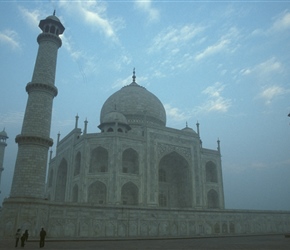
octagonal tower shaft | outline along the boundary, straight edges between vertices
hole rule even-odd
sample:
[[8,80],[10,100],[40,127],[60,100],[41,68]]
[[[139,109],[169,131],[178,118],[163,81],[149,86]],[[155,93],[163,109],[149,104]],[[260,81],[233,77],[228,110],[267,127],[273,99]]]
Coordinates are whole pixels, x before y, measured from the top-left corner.
[[58,49],[60,48],[62,43],[59,35],[63,33],[64,28],[58,18],[53,15],[41,20],[39,26],[43,32],[38,36],[37,41],[39,46],[33,74],[32,81],[27,84],[26,89],[28,97],[21,133],[15,139],[18,144],[18,149],[10,197],[44,198],[46,173],[48,153],[48,148],[53,145],[53,141],[50,137],[51,122],[53,99],[57,94],[57,88],[54,86],[55,82],[55,75]]

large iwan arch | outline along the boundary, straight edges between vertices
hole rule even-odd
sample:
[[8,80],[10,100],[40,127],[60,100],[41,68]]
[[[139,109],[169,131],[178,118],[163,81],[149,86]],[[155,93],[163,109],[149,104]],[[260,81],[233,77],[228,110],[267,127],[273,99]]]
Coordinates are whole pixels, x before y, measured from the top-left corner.
[[192,191],[191,176],[188,162],[182,156],[175,152],[173,152],[166,155],[160,160],[158,173],[159,175],[158,179],[159,181],[159,197],[163,198],[158,200],[163,204],[158,205],[164,207],[181,208],[192,207]]

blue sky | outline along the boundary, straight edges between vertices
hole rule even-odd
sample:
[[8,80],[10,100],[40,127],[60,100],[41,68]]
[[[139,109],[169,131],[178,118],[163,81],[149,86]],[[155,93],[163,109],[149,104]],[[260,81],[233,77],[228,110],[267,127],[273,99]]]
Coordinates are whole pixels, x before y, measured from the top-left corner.
[[20,134],[27,98],[25,86],[31,80],[38,47],[36,37],[41,31],[38,27],[39,21],[52,14],[54,9],[66,29],[62,37],[63,45],[59,50],[56,77],[56,83],[59,93],[54,100],[51,135],[56,142],[58,132],[63,137],[75,126],[75,114],[79,114],[79,127],[83,128],[84,119],[88,119],[88,133],[98,132],[100,110],[106,99],[123,86],[131,83],[133,67],[136,68],[137,82],[156,95],[164,105],[167,113],[167,126],[179,129],[185,128],[186,123],[196,131],[196,122],[200,122],[200,132],[204,147],[216,150],[218,137],[221,141],[224,187],[226,208],[285,210],[290,210],[290,118],[286,116],[290,111],[290,1],[93,1],[0,1],[0,69],[1,81],[0,130],[5,129],[9,137],[4,160],[4,170],[2,174],[0,202],[9,195],[17,151],[17,145],[14,141],[16,135]]

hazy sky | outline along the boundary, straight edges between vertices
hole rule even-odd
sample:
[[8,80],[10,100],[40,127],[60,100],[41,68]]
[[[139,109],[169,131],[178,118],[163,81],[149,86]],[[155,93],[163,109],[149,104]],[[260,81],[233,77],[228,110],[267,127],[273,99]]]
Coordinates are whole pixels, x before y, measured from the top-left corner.
[[56,77],[56,85],[59,91],[54,101],[51,134],[55,142],[59,131],[62,138],[74,128],[76,114],[80,115],[79,127],[83,128],[84,119],[88,119],[88,133],[99,132],[98,126],[101,107],[107,98],[123,86],[132,83],[132,69],[136,68],[137,83],[145,87],[159,98],[165,107],[167,115],[167,126],[179,129],[185,128],[186,123],[196,131],[196,122],[200,122],[200,133],[204,148],[216,149],[218,137],[221,143],[225,200],[226,208],[285,210],[290,210],[290,120],[287,116],[290,110],[290,2],[286,1],[97,1],[0,1],[0,74],[1,78],[0,131],[5,127],[8,137],[4,161],[4,170],[2,174],[0,202],[9,195],[17,152],[16,135],[21,133],[22,122],[28,95],[25,90],[26,84],[31,80],[38,47],[36,38],[41,31],[38,26],[39,21],[52,14],[54,9],[66,29],[62,37],[63,45],[59,50]]

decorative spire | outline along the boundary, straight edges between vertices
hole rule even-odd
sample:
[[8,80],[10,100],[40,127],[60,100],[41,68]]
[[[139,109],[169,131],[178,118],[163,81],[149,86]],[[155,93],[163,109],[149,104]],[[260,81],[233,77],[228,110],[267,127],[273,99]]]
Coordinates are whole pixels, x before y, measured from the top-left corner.
[[218,147],[217,148],[219,153],[220,151],[220,141],[218,137],[217,143]]
[[199,123],[198,120],[196,124],[197,128],[197,133],[200,137],[199,124]]
[[55,16],[56,9],[55,11],[54,9],[53,16]]
[[188,126],[188,122],[186,120],[186,129]]
[[88,122],[86,117],[86,120],[84,122],[84,130],[83,134],[87,134],[87,126]]
[[78,120],[79,118],[78,113],[75,118],[76,119],[75,122],[75,129],[78,128]]
[[60,138],[60,134],[61,136],[60,132],[58,132],[57,137],[57,145],[59,144]]
[[135,79],[136,80],[135,72],[135,68],[133,68],[133,73],[132,80],[133,78],[133,83],[136,83]]

